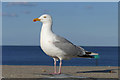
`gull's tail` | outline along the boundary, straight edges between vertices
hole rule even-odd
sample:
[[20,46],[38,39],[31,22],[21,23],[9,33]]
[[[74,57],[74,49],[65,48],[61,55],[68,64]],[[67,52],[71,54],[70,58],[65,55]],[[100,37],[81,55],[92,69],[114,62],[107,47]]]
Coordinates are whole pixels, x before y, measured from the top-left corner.
[[99,54],[97,53],[90,52],[85,50],[81,47],[77,46],[79,49],[85,52],[85,54],[81,56],[79,54],[78,57],[83,58],[93,58],[98,59],[99,58]]
[[97,58],[95,59],[99,58],[99,54],[97,53],[96,53],[85,51],[86,54],[82,56],[78,56],[81,58]]

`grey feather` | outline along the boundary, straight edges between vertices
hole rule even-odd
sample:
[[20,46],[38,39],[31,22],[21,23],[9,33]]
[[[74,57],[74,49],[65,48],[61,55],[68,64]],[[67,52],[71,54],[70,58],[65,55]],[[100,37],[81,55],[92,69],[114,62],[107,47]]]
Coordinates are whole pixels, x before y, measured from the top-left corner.
[[66,39],[62,37],[58,36],[56,36],[56,40],[58,40],[52,43],[56,46],[56,47],[60,49],[66,53],[66,57],[67,55],[71,56],[75,56],[75,57],[79,55],[80,56],[84,55],[85,51],[84,53],[84,49],[75,45]]

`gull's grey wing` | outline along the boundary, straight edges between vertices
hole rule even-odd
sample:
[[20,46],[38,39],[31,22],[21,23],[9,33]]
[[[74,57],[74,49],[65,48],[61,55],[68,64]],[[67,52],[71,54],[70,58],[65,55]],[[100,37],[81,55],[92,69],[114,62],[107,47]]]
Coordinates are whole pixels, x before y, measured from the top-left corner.
[[58,40],[52,43],[56,46],[56,47],[60,49],[66,53],[66,55],[73,56],[77,56],[77,55],[81,56],[85,54],[84,49],[76,46],[77,45],[72,44],[71,42],[64,38],[59,36],[56,36],[56,40]]

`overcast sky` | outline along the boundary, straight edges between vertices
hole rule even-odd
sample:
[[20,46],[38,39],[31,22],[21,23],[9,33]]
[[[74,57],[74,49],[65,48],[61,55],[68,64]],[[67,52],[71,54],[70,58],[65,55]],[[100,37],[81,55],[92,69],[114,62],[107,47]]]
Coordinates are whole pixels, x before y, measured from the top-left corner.
[[35,3],[31,2],[18,2],[20,3],[14,2],[3,2],[2,5],[2,25],[3,23],[2,29],[3,33],[2,35],[3,45],[22,45],[26,46],[27,45],[38,46],[39,44],[39,34],[41,29],[41,25],[43,25],[39,22],[35,22],[35,24],[32,20],[35,18],[36,18],[45,13],[50,14],[53,18],[53,31],[57,34],[66,38],[76,45],[87,46],[117,46],[118,44],[118,3],[116,2],[101,2],[103,3],[97,2],[62,2],[64,3],[56,2],[58,3],[53,2],[47,3],[39,2]]

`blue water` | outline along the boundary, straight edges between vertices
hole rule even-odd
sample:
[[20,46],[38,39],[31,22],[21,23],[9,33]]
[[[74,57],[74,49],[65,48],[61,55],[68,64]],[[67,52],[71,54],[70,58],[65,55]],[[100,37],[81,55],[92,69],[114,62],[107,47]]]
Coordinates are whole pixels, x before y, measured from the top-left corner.
[[[5,65],[48,65],[52,66],[53,64],[53,59],[45,54],[41,49],[39,46],[3,46],[2,49],[2,64]],[[86,46],[88,47],[83,47],[84,49],[88,51],[92,51],[98,53],[99,53],[100,57],[97,62],[98,62],[98,66],[118,66],[118,47],[102,47]],[[67,66],[96,66],[96,59],[90,59],[78,58],[74,58],[70,60],[64,60],[62,65]]]

